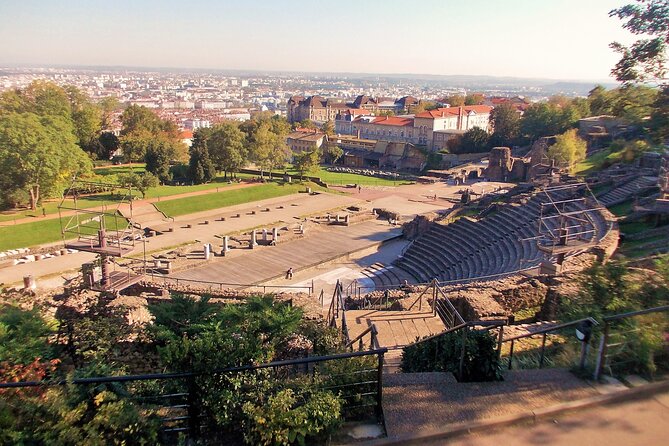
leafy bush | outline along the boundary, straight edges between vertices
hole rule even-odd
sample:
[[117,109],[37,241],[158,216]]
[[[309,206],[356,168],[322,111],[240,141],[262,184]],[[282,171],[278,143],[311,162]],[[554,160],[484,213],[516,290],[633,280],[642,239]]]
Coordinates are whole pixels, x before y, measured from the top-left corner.
[[291,389],[285,389],[271,396],[262,405],[255,405],[249,402],[244,404],[243,411],[250,421],[248,430],[245,436],[245,440],[248,444],[259,445],[289,445],[294,444],[305,445],[308,438],[322,437],[332,432],[340,424],[341,402],[329,391],[303,392],[297,392]]
[[42,318],[37,308],[27,311],[13,305],[2,305],[0,309],[0,363],[6,363],[14,365],[31,363],[37,358],[51,359],[55,357],[55,353],[48,342],[48,336],[54,333],[54,326]]
[[453,332],[433,337],[418,343],[405,347],[402,355],[401,368],[403,372],[454,372],[461,382],[493,381],[502,379],[500,363],[496,350],[496,340],[489,332],[481,330],[469,330],[467,338],[462,376],[458,376],[461,356],[462,332]]
[[[0,443],[7,444],[92,445],[153,444],[157,442],[160,421],[155,413],[132,402],[123,385],[116,384],[84,385],[69,384],[65,386],[41,387],[30,389],[8,389],[1,391],[0,406]],[[108,373],[110,370],[79,370],[78,375],[97,375],[101,372]]]

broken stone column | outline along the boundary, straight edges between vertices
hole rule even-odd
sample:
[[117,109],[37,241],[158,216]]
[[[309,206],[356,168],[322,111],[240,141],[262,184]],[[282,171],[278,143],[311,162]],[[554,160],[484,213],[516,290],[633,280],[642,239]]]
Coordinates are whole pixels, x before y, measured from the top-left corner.
[[272,231],[273,231],[272,236],[272,240],[274,244],[276,244],[278,243],[278,239],[279,235],[278,232],[278,228],[274,227]]
[[338,213],[336,216],[336,222],[339,223],[340,221],[340,217]]
[[263,242],[265,243],[267,242],[267,238],[268,232],[266,228],[263,228],[262,232]]
[[203,245],[204,259],[209,261],[211,252],[210,251],[210,245],[208,244],[205,244]]
[[23,276],[24,290],[32,290],[36,289],[36,282],[35,278],[31,275]]
[[344,221],[345,225],[349,225],[349,216],[350,218],[349,214],[346,214],[344,218]]
[[224,236],[223,238],[223,242],[221,254],[223,256],[227,255],[226,254],[229,250],[229,236]]
[[251,239],[251,243],[252,247],[257,246],[257,230],[255,229],[252,230]]

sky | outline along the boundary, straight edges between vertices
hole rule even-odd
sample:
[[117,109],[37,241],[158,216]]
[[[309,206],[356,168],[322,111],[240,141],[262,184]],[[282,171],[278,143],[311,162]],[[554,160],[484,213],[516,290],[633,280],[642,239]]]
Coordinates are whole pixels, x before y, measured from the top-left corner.
[[619,19],[608,17],[608,12],[633,0],[261,0],[0,0],[0,65],[80,65],[195,68],[320,72],[405,73],[454,75],[484,75],[579,80],[606,80],[618,57],[607,46],[612,41],[630,42],[633,38],[622,28]]

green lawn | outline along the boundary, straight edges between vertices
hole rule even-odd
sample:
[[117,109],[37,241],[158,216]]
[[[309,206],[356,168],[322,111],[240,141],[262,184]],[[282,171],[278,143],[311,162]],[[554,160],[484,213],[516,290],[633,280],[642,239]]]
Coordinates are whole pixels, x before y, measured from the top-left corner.
[[614,163],[620,161],[622,156],[622,151],[613,152],[609,149],[604,149],[587,158],[576,165],[573,173],[577,175],[587,175],[602,169],[605,162]]
[[632,210],[633,201],[631,200],[630,200],[613,206],[609,208],[610,213],[611,212],[618,217],[621,217],[630,214]]
[[[320,167],[313,172],[304,175],[318,177],[323,181],[329,185],[340,185],[353,184],[380,186],[397,186],[405,184],[412,184],[411,182],[403,181],[396,181],[362,175],[346,173],[332,172],[327,171],[324,167]],[[299,172],[296,171],[292,165],[286,170],[291,175],[299,177]]]
[[[281,184],[272,182],[250,187],[230,191],[226,191],[199,196],[174,199],[160,202],[155,204],[162,212],[169,216],[174,217],[204,211],[276,197],[292,194],[303,190],[310,184]],[[309,185],[314,189],[314,185]]]
[[[32,247],[44,244],[56,242],[62,240],[60,220],[56,219],[46,219],[33,222],[16,225],[0,226],[0,251],[26,247]],[[82,229],[82,233],[93,234],[98,230],[92,224],[89,228]],[[116,222],[113,218],[107,220],[107,228],[114,230],[116,227]],[[119,217],[118,222],[119,225],[126,225],[128,221]],[[66,235],[68,239],[76,238],[76,234],[68,233]],[[68,222],[64,219],[64,225]]]

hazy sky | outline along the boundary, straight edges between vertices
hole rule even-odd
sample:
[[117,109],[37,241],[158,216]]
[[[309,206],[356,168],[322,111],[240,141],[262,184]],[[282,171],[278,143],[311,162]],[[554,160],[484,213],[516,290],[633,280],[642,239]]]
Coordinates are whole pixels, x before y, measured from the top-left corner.
[[613,40],[628,42],[632,39],[621,27],[618,19],[608,18],[608,11],[632,0],[261,0],[80,0],[0,0],[0,64],[27,64],[108,65],[340,72],[471,74],[594,80],[607,79],[617,57],[607,46]]

